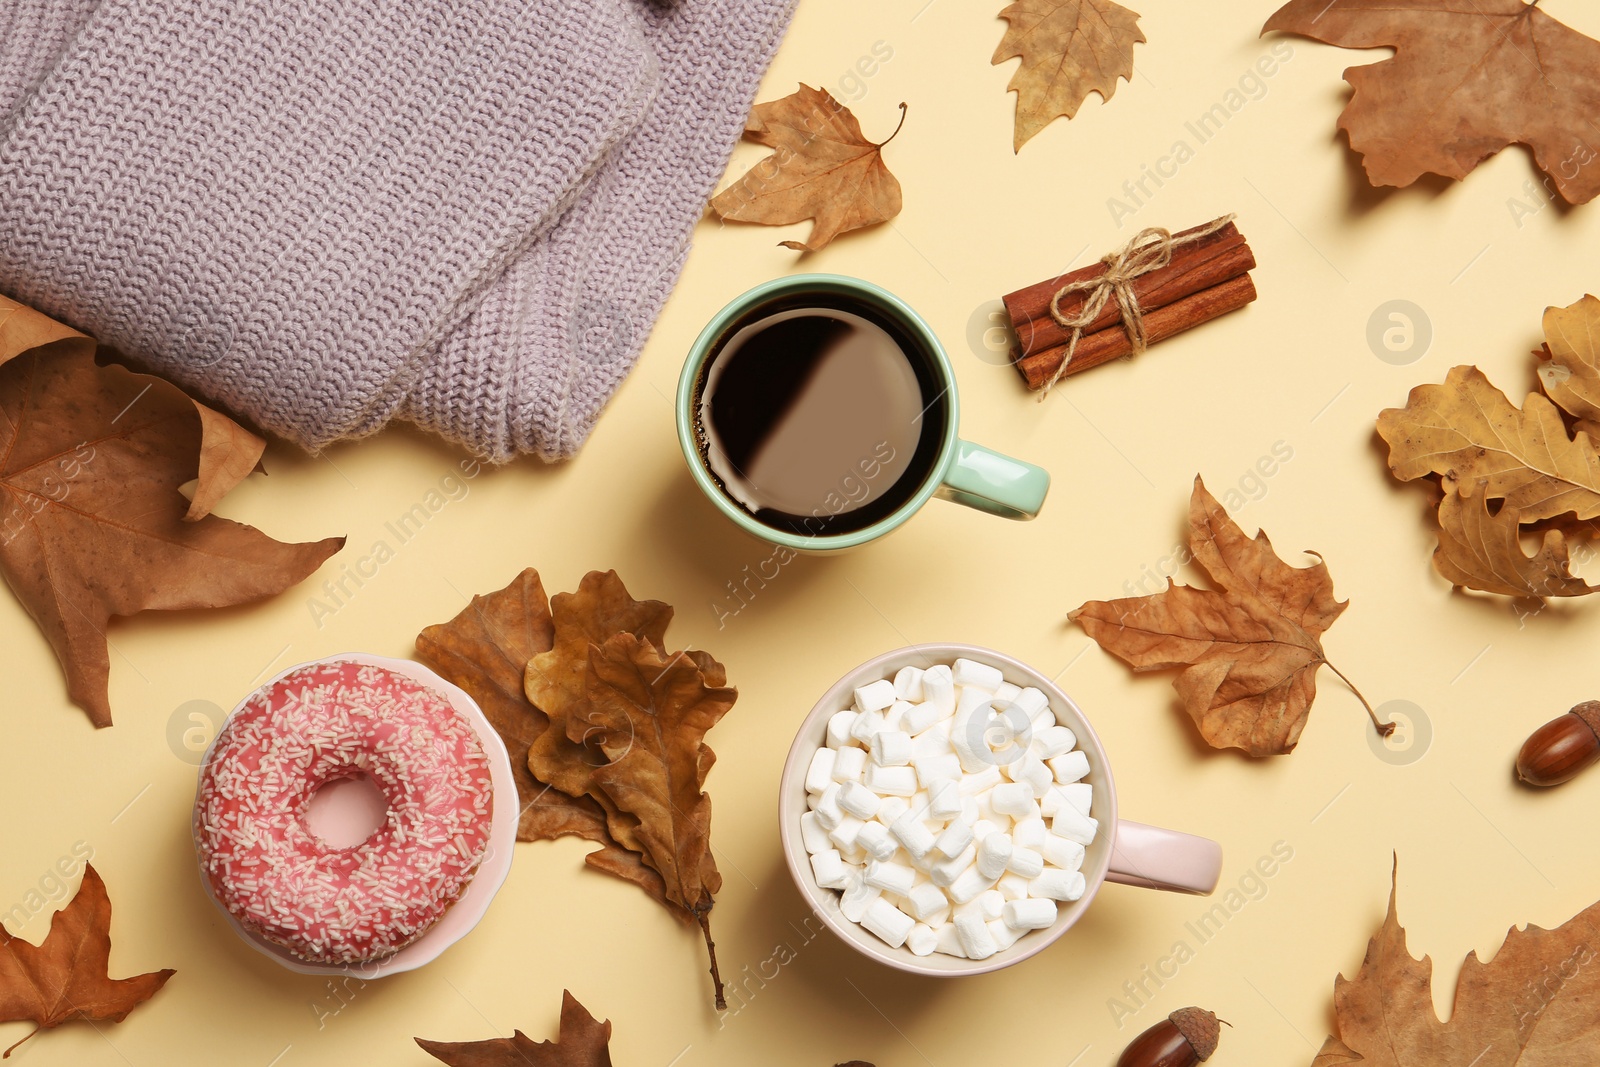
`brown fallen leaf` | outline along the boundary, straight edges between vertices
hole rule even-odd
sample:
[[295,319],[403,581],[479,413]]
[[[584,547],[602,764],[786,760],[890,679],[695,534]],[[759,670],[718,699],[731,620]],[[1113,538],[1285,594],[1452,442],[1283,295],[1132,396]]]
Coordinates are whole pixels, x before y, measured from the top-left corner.
[[85,866],[81,887],[70,902],[52,917],[49,934],[38,948],[0,928],[0,1022],[32,1021],[37,1028],[5,1050],[2,1059],[40,1030],[52,1028],[73,1019],[117,1022],[156,993],[175,972],[169,968],[124,979],[109,978],[111,906],[102,880],[91,864]]
[[1600,518],[1600,455],[1586,436],[1569,437],[1559,409],[1538,392],[1529,395],[1520,411],[1474,366],[1453,367],[1442,385],[1422,385],[1411,390],[1406,407],[1382,411],[1376,429],[1390,448],[1389,467],[1397,479],[1414,480],[1435,473],[1450,487],[1483,485],[1487,497],[1504,500],[1525,523],[1573,512],[1580,519]]
[[1567,541],[1561,529],[1543,530],[1540,546],[1531,557],[1524,553],[1519,540],[1520,528],[1516,511],[1508,505],[1491,514],[1488,500],[1481,492],[1468,497],[1451,491],[1444,496],[1438,508],[1439,534],[1434,560],[1437,571],[1455,586],[1519,597],[1536,598],[1582,596],[1598,590],[1571,574]]
[[1098,92],[1106,102],[1114,95],[1118,78],[1131,79],[1133,71],[1133,46],[1146,40],[1138,25],[1139,14],[1109,0],[1016,0],[999,13],[1009,24],[991,60],[994,66],[1020,56],[1021,63],[1006,87],[1018,93],[1014,126],[1014,152],[1060,115],[1072,119],[1090,92]]
[[1291,0],[1270,17],[1261,32],[1282,31],[1349,48],[1394,48],[1394,56],[1343,72],[1354,92],[1339,119],[1374,186],[1408,186],[1426,172],[1460,180],[1483,160],[1511,144],[1528,145],[1540,170],[1570,204],[1586,203],[1600,193],[1600,170],[1591,144],[1600,115],[1600,42],[1578,33],[1524,0],[1474,0],[1466,5],[1437,0]]
[[[1591,425],[1600,423],[1600,299],[1586,294],[1582,299],[1566,307],[1547,307],[1543,317],[1544,347],[1534,355],[1541,357],[1537,370],[1542,388],[1551,399],[1571,415]],[[1591,430],[1591,441],[1596,440]]]
[[472,1042],[438,1042],[415,1038],[416,1043],[433,1057],[453,1067],[611,1067],[608,1045],[611,1032],[611,1021],[597,1022],[569,991],[564,990],[560,1024],[557,1041],[534,1041],[517,1029],[510,1039],[501,1038]]
[[590,726],[569,720],[568,732],[598,728],[597,742],[609,761],[594,771],[594,780],[620,810],[638,821],[637,837],[652,867],[663,875],[669,900],[693,913],[705,936],[718,1009],[726,1007],[708,920],[722,881],[709,848],[711,801],[702,788],[716,755],[704,742],[704,736],[734,704],[738,692],[722,685],[726,672],[707,655],[680,652],[667,656],[650,641],[622,632],[590,650],[588,663]]
[[[14,354],[0,369],[0,573],[51,643],[67,677],[69,695],[99,728],[112,724],[108,695],[109,658],[104,631],[111,618],[151,610],[222,607],[268,597],[302,580],[345,543],[342,537],[304,544],[282,544],[251,527],[205,513],[221,494],[249,471],[259,455],[236,426],[195,404],[171,384],[115,365],[97,366],[88,344],[67,340]],[[177,490],[198,472],[202,476],[192,505]],[[0,307],[0,317],[19,314]]]
[[1305,568],[1293,568],[1278,557],[1264,531],[1250,540],[1196,477],[1190,505],[1188,542],[1191,553],[1219,589],[1211,590],[1169,583],[1167,591],[1148,596],[1089,602],[1068,614],[1093,639],[1138,672],[1183,667],[1173,684],[1205,740],[1216,748],[1238,747],[1254,757],[1287,753],[1295,747],[1314,699],[1316,671],[1326,663],[1362,701],[1380,734],[1387,735],[1394,725],[1379,723],[1369,703],[1327,659],[1319,638],[1349,604],[1335,600],[1325,562]]
[[659,875],[644,864],[640,856],[618,845],[607,830],[605,812],[591,796],[571,796],[536,779],[528,768],[528,755],[533,742],[548,729],[549,719],[528,700],[524,690],[526,665],[534,657],[553,648],[554,630],[549,604],[537,571],[528,567],[502,590],[476,597],[449,623],[427,627],[418,635],[416,646],[419,659],[474,698],[508,747],[518,791],[521,812],[517,837],[523,841],[546,840],[571,835],[599,843],[603,848],[586,856],[587,864],[635,883],[665,905],[665,887]]
[[[802,251],[818,251],[843,233],[897,217],[902,207],[901,187],[882,160],[881,149],[899,133],[899,124],[884,142],[868,141],[851,111],[825,91],[801,83],[797,92],[777,100],[755,104],[744,131],[745,137],[775,150],[710,201],[711,208],[723,219],[781,226],[813,219],[813,227],[807,241],[781,240],[781,246]],[[900,122],[904,123],[906,106],[902,102]]]
[[1396,914],[1396,875],[1392,875],[1389,907],[1383,924],[1370,940],[1360,969],[1352,980],[1339,975],[1333,988],[1337,1036],[1329,1036],[1313,1061],[1313,1067],[1360,1063],[1366,1067],[1421,1067],[1446,1064],[1479,1067],[1559,1067],[1600,1062],[1600,1018],[1593,1008],[1600,995],[1600,968],[1594,967],[1596,935],[1600,933],[1600,903],[1592,905],[1552,931],[1533,926],[1510,929],[1502,946],[1487,964],[1471,951],[1463,963],[1449,1022],[1441,1024],[1433,1005],[1431,960],[1412,958]]

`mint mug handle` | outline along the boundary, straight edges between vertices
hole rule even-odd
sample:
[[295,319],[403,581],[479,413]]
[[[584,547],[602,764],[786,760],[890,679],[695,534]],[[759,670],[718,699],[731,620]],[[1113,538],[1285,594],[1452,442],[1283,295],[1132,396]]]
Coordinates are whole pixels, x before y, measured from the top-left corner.
[[1016,520],[1032,520],[1038,513],[1049,490],[1050,476],[1045,469],[958,438],[954,453],[943,475],[943,483],[935,495],[988,513]]

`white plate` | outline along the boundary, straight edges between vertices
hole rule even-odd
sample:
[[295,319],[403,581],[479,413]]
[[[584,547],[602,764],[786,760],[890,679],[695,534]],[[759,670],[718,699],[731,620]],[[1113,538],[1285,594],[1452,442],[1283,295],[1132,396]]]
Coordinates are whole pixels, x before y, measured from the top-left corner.
[[[337,662],[354,662],[388,669],[410,678],[444,696],[471,723],[489,760],[493,789],[490,836],[483,860],[461,896],[424,935],[398,952],[375,961],[340,965],[316,964],[299,959],[281,947],[247,930],[217,899],[204,869],[199,870],[205,892],[238,935],[253,947],[295,973],[321,975],[351,975],[368,980],[412,970],[431,962],[466,934],[480,921],[509,872],[520,814],[515,779],[506,746],[470,695],[419,663],[360,653],[344,653],[289,667],[246,695],[229,715],[230,719],[257,693],[273,685],[287,675],[306,666]],[[216,742],[214,738],[201,763],[202,779]]]

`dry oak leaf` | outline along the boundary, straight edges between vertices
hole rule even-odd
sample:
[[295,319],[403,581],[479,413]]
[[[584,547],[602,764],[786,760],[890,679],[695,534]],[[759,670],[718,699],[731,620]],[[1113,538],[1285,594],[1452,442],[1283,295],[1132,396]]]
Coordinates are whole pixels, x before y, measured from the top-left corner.
[[[1547,307],[1542,322],[1546,340],[1542,350],[1534,354],[1542,359],[1537,369],[1541,384],[1549,397],[1563,409],[1580,421],[1580,429],[1600,425],[1600,299],[1586,294],[1582,299],[1564,308]],[[1591,440],[1596,439],[1591,428]]]
[[[109,661],[105,630],[110,618],[145,611],[230,606],[270,596],[303,580],[344,544],[343,537],[302,544],[283,544],[252,528],[204,512],[253,467],[258,456],[232,422],[198,406],[171,384],[115,365],[97,365],[90,345],[69,340],[13,354],[0,372],[0,573],[50,642],[66,674],[69,695],[97,727],[110,726]],[[192,505],[178,490],[198,473],[202,476]]]
[[1113,96],[1118,78],[1131,79],[1133,71],[1133,46],[1146,40],[1138,25],[1139,14],[1109,0],[1017,0],[999,13],[1009,24],[990,62],[996,65],[1020,56],[1021,63],[1006,87],[1018,93],[1014,123],[1014,152],[1060,115],[1072,119],[1090,92],[1098,92],[1106,102]]
[[711,801],[702,788],[716,755],[704,742],[704,736],[736,702],[737,690],[725,686],[724,668],[702,651],[665,654],[654,644],[631,633],[621,633],[590,649],[587,666],[590,725],[568,720],[569,738],[576,729],[598,729],[595,739],[609,761],[594,770],[594,780],[620,810],[637,820],[637,837],[651,866],[664,877],[668,899],[692,913],[705,935],[718,1010],[726,1007],[708,919],[722,881],[710,850]]
[[665,887],[659,875],[644,864],[640,856],[619,846],[606,828],[606,813],[591,796],[570,796],[534,778],[527,765],[531,744],[549,728],[549,717],[531,704],[525,693],[525,670],[529,660],[553,647],[554,629],[549,604],[537,570],[528,567],[503,589],[476,597],[450,622],[427,627],[416,640],[418,659],[473,696],[505,743],[510,754],[520,802],[518,841],[548,840],[572,834],[603,845],[585,858],[587,864],[637,884],[665,905]]
[[[842,233],[887,221],[901,213],[901,186],[882,160],[881,149],[899,133],[899,124],[883,143],[866,139],[854,114],[826,91],[801,84],[796,94],[754,105],[743,135],[775,150],[711,200],[710,206],[722,219],[781,226],[813,219],[813,226],[807,241],[779,241],[783,247],[804,251],[818,251]],[[906,105],[902,103],[900,121],[903,126]]]
[[[1307,568],[1293,568],[1278,557],[1264,531],[1250,540],[1196,477],[1190,504],[1188,542],[1191,553],[1219,589],[1211,590],[1169,583],[1166,591],[1148,596],[1086,603],[1068,615],[1093,639],[1138,672],[1184,668],[1173,684],[1205,740],[1215,748],[1238,747],[1254,757],[1287,753],[1295,747],[1314,699],[1316,670],[1326,664],[1350,684],[1327,660],[1319,639],[1348,605],[1333,597],[1332,582],[1324,561]],[[1369,704],[1351,685],[1381,734],[1391,732],[1393,724],[1379,724]]]
[[1394,48],[1393,57],[1343,72],[1354,93],[1338,120],[1374,186],[1408,186],[1426,172],[1460,180],[1484,159],[1512,144],[1528,145],[1537,164],[1569,203],[1586,203],[1600,193],[1600,173],[1593,145],[1600,116],[1600,43],[1577,32],[1522,0],[1337,0],[1291,0],[1267,21],[1262,32],[1284,31],[1346,48]]
[[597,1022],[569,991],[564,990],[558,1040],[534,1042],[518,1029],[510,1039],[501,1038],[472,1042],[437,1042],[416,1038],[416,1043],[433,1057],[453,1067],[611,1067],[608,1045],[611,1033],[611,1021]]
[[1480,1067],[1563,1067],[1600,1062],[1600,1031],[1594,1005],[1600,996],[1600,969],[1594,966],[1600,923],[1600,904],[1593,904],[1556,929],[1512,928],[1491,960],[1484,964],[1473,951],[1464,960],[1449,1022],[1441,1023],[1434,1009],[1430,958],[1414,959],[1407,949],[1405,932],[1398,922],[1393,878],[1385,922],[1370,940],[1360,969],[1353,979],[1336,978],[1334,1000],[1337,1036],[1329,1036],[1313,1061],[1313,1067],[1360,1064],[1370,1067],[1430,1067],[1435,1064]]
[[38,948],[0,928],[0,1022],[33,1021],[37,1028],[4,1051],[6,1056],[40,1029],[49,1029],[73,1019],[117,1022],[156,993],[175,972],[169,968],[124,979],[110,979],[109,966],[111,906],[102,879],[91,865],[86,865],[80,889],[70,902],[52,917],[49,934]]
[[1600,456],[1586,434],[1570,437],[1557,407],[1546,397],[1532,392],[1520,411],[1474,366],[1453,367],[1442,385],[1422,385],[1411,390],[1406,407],[1381,411],[1376,430],[1390,448],[1389,468],[1399,480],[1413,480],[1434,473],[1445,480],[1447,491],[1482,485],[1485,496],[1502,500],[1526,523],[1572,513],[1579,519],[1600,518]]
[[1471,496],[1447,491],[1438,508],[1439,534],[1434,559],[1436,570],[1454,586],[1517,597],[1535,598],[1580,596],[1599,591],[1571,573],[1567,539],[1560,529],[1544,529],[1539,546],[1531,557],[1524,552],[1519,539],[1520,527],[1516,512],[1506,505],[1491,514],[1488,498],[1480,492]]

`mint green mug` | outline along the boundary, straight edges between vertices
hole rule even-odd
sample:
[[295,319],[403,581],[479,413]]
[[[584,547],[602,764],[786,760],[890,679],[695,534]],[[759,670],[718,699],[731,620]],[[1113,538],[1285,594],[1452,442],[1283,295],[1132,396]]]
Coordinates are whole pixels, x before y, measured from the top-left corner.
[[[780,278],[757,286],[733,300],[712,318],[692,344],[679,381],[675,410],[679,440],[692,477],[708,498],[744,530],[771,543],[806,552],[832,552],[870,542],[897,528],[935,495],[1007,519],[1031,519],[1039,512],[1049,488],[1049,473],[1041,468],[961,439],[957,434],[958,403],[953,369],[938,339],[926,322],[899,298],[870,282],[848,276],[809,274]],[[842,513],[829,505],[812,512],[819,519],[813,532],[777,527],[764,522],[732,497],[709,467],[698,415],[707,367],[738,323],[748,322],[768,305],[794,306],[815,295],[821,306],[839,298],[868,309],[892,323],[913,350],[904,352],[908,360],[919,363],[931,377],[937,394],[923,411],[939,435],[931,460],[903,473],[900,478],[921,478],[914,491],[891,512],[867,526],[829,533],[829,519]]]

